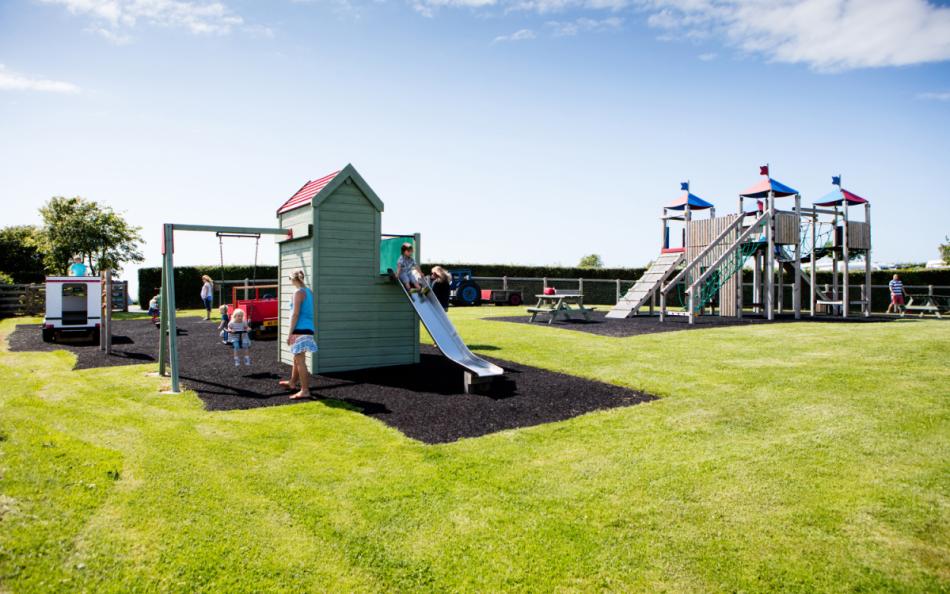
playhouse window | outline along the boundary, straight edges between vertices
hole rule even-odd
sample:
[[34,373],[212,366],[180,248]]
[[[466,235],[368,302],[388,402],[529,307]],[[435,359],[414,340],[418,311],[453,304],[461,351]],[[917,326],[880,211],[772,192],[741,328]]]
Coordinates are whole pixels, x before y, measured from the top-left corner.
[[62,290],[63,297],[74,297],[85,298],[87,293],[87,288],[85,284],[74,283],[76,284],[64,284]]

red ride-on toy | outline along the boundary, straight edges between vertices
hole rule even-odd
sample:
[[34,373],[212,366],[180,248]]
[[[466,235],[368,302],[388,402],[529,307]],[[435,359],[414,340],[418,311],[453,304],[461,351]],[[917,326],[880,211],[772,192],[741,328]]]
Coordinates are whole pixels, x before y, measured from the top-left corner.
[[[232,288],[232,300],[228,307],[229,316],[233,315],[234,308],[239,308],[245,311],[247,321],[251,328],[261,333],[276,332],[279,324],[279,306],[277,298],[278,285],[259,285],[246,287],[242,286],[236,286]],[[245,291],[244,299],[238,299],[238,291]],[[252,298],[246,293],[254,293]]]

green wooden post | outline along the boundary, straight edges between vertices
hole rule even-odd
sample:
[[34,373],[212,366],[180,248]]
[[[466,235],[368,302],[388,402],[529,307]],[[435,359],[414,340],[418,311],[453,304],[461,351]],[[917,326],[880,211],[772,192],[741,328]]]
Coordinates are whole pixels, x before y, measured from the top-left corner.
[[179,362],[177,344],[177,330],[174,277],[174,262],[173,258],[174,248],[174,225],[165,224],[166,239],[165,246],[166,252],[165,259],[167,283],[166,296],[168,324],[168,334],[171,376],[171,393],[180,393],[179,374]]
[[160,376],[165,376],[166,372],[166,363],[168,355],[167,348],[168,315],[167,308],[167,257],[165,252],[167,252],[167,240],[168,234],[167,225],[163,227],[163,259],[161,279],[160,296],[159,353],[159,372]]

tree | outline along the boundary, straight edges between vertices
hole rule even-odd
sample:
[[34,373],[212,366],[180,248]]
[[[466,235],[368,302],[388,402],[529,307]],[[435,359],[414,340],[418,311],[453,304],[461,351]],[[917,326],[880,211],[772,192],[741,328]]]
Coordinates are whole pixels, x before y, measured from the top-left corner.
[[43,238],[41,231],[38,227],[32,225],[7,226],[0,230],[0,270],[12,278],[12,283],[31,283],[43,281],[45,275],[44,262],[42,250]]
[[591,254],[583,257],[580,260],[578,267],[581,268],[598,269],[603,268],[603,261],[600,255],[596,254]]
[[939,248],[942,260],[945,265],[950,265],[950,236],[945,236],[945,243],[940,244]]
[[133,227],[120,215],[107,206],[79,197],[70,198],[53,197],[39,210],[44,222],[43,235],[44,260],[48,271],[56,273],[65,273],[71,258],[76,255],[80,255],[93,274],[104,267],[119,271],[123,263],[144,261],[138,246],[142,240],[139,227]]

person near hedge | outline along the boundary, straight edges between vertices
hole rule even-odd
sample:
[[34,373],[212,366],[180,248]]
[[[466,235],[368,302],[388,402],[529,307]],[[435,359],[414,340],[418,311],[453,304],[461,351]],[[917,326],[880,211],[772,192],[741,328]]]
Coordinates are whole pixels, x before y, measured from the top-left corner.
[[291,274],[289,278],[295,287],[290,303],[291,316],[287,343],[291,348],[293,359],[291,375],[290,379],[278,382],[283,387],[300,390],[290,396],[292,400],[302,399],[311,397],[309,386],[310,382],[310,376],[306,361],[306,353],[315,353],[318,349],[314,336],[315,328],[313,315],[314,311],[313,292],[305,285],[305,276],[303,270],[297,270]]
[[206,316],[205,320],[210,320],[210,318],[213,300],[213,281],[210,276],[203,274],[202,279],[203,282],[200,294],[203,303],[206,310]]
[[899,313],[899,310],[905,305],[905,294],[902,282],[898,274],[894,274],[892,279],[888,284],[890,292],[891,301],[887,309],[886,313]]
[[451,274],[447,270],[440,266],[434,266],[430,272],[430,280],[431,288],[433,292],[445,311],[448,311],[450,299]]

